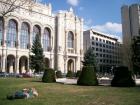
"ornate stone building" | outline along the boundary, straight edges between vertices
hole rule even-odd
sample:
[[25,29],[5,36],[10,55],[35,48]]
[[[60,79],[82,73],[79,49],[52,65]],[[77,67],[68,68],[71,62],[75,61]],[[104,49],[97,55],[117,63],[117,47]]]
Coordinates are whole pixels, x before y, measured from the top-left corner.
[[[80,69],[81,65],[81,61],[83,54],[83,19],[79,18],[74,14],[72,8],[68,11],[60,11],[56,14],[53,14],[51,4],[45,5],[37,3],[36,3],[34,7],[30,10],[26,8],[19,8],[17,9],[13,12],[8,15],[10,16],[5,17],[5,22],[3,23],[1,19],[0,22],[0,39],[1,43],[0,50],[0,63],[1,71],[3,72],[14,73],[12,72],[19,73],[23,73],[29,70],[29,56],[31,53],[30,48],[31,50],[32,43],[35,38],[35,34],[40,34],[42,46],[44,50],[45,60],[46,65],[51,68],[53,68],[57,70],[61,70],[63,73],[67,73],[68,70],[75,72]],[[4,26],[6,27],[2,28],[2,24],[6,25]]]

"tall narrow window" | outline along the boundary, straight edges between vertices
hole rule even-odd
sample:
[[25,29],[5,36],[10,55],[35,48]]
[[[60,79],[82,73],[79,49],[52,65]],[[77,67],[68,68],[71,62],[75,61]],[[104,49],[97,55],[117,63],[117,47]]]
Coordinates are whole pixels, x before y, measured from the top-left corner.
[[3,33],[2,35],[3,31],[3,23],[1,19],[0,20],[0,43],[1,45],[2,39]]
[[10,20],[8,24],[7,38],[6,45],[7,43],[7,47],[11,47],[12,48],[16,47],[16,43],[17,33],[17,24],[14,20]]
[[43,40],[42,38],[43,42],[43,47],[44,51],[50,50],[50,31],[46,28],[44,29]]
[[39,26],[35,25],[33,28],[33,32],[32,39],[32,43],[34,41],[37,34],[40,35],[40,30]]
[[69,32],[68,35],[68,48],[73,48],[73,47],[74,43],[73,45],[74,39],[74,37],[72,32]]
[[22,23],[21,29],[20,42],[20,48],[25,49],[27,49],[27,47],[29,40],[29,27],[27,23]]

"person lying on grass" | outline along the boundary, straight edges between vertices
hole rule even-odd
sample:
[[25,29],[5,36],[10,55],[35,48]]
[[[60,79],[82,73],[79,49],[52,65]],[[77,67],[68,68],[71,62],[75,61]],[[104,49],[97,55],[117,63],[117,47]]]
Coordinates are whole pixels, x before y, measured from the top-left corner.
[[7,94],[7,99],[11,99],[9,100],[16,99],[26,99],[36,97],[38,96],[38,93],[36,89],[34,88],[25,88],[23,89],[15,92],[15,93],[8,95]]

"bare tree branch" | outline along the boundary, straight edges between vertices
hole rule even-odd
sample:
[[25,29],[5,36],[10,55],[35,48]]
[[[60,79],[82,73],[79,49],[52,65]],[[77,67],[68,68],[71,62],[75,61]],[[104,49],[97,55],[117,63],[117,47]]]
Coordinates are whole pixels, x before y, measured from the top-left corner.
[[3,17],[17,9],[21,7],[26,6],[31,8],[36,1],[37,0],[0,0],[0,15]]

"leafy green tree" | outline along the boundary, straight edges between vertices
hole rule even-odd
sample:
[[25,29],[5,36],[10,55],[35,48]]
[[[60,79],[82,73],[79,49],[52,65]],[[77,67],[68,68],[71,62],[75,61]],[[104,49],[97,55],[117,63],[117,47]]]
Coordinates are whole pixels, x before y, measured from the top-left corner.
[[43,49],[41,45],[41,40],[39,35],[37,34],[34,41],[33,42],[32,48],[31,49],[32,55],[30,55],[30,67],[33,71],[34,69],[36,73],[41,72],[39,71],[43,71],[45,66],[44,65],[44,60]]
[[95,56],[92,48],[90,46],[84,55],[84,61],[82,61],[84,67],[85,66],[91,66],[95,67],[96,63]]
[[140,38],[138,35],[136,38],[135,36],[132,40],[132,55],[133,67],[134,73],[139,73],[140,75]]

